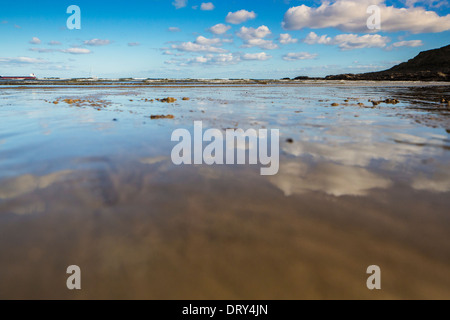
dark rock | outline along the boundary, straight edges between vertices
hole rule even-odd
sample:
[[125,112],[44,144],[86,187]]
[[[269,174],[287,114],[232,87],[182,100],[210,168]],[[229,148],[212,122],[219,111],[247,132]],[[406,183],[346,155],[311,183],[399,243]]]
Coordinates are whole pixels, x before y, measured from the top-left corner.
[[395,66],[390,69],[384,71],[359,74],[349,74],[331,75],[324,78],[327,80],[360,80],[383,81],[450,81],[450,45],[437,49],[422,52],[414,58],[408,61]]
[[297,76],[299,77],[295,77],[294,80],[306,80],[311,79],[307,76]]

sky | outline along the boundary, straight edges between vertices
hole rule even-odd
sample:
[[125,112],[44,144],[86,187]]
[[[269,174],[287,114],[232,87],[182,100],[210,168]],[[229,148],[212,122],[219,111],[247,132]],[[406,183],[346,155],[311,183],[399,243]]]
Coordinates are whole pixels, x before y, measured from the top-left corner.
[[[343,73],[356,73],[383,70],[414,57],[420,52],[450,44],[450,3],[446,0],[337,0],[333,1],[265,0],[132,0],[123,1],[63,0],[56,1],[0,0],[0,75],[26,75],[33,73],[40,77],[57,77],[66,78],[83,77],[116,78],[130,77],[141,78],[235,78],[272,79],[301,76],[320,76]],[[67,8],[72,5],[80,7],[80,29],[69,29],[67,22],[73,12],[67,13]],[[377,26],[377,12],[380,19]]]

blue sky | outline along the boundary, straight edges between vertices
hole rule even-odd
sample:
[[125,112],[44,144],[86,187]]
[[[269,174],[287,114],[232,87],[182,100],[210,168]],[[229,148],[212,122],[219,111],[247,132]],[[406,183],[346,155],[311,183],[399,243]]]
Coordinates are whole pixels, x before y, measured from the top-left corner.
[[[74,0],[68,1],[17,1],[2,1],[0,13],[0,75],[26,75],[33,72],[39,77],[84,77],[93,76],[111,78],[123,77],[164,78],[270,78],[293,77],[301,75],[318,76],[340,73],[354,73],[385,69],[413,57],[421,51],[449,45],[450,40],[450,6],[448,1],[436,0],[402,0],[398,1],[372,0],[303,1],[293,0],[243,0],[239,1],[211,0],[157,0],[99,1]],[[81,8],[81,30],[69,30],[65,23],[70,16],[66,11],[71,4]],[[371,14],[366,12],[369,5],[377,5],[380,10],[381,30],[369,30],[366,22]]]

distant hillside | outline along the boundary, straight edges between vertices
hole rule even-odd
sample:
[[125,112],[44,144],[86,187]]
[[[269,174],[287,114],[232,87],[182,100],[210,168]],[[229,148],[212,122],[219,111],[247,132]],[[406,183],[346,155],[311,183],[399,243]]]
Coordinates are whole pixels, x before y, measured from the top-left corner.
[[408,81],[450,81],[450,45],[440,48],[422,52],[414,58],[408,61],[395,66],[390,69],[384,71],[359,74],[345,74],[328,76],[324,79],[331,80],[379,80]]

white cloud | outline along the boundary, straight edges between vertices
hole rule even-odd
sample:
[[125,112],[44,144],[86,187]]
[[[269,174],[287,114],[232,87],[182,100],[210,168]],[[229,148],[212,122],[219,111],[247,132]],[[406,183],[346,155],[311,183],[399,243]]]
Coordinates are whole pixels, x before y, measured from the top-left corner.
[[224,24],[218,24],[208,29],[211,33],[218,35],[226,33],[230,28],[231,30],[231,26],[228,26]]
[[39,59],[27,57],[19,57],[15,58],[0,58],[0,63],[13,64],[37,64],[46,63],[46,61],[42,59]]
[[40,48],[30,48],[29,50],[34,52],[43,53],[48,53],[56,51],[54,49]]
[[189,59],[187,63],[193,65],[205,64],[212,65],[218,65],[222,66],[235,64],[239,62],[240,60],[239,56],[230,53],[226,54],[220,54],[216,55],[208,54],[204,56],[194,57],[196,58]]
[[187,6],[187,2],[189,1],[186,0],[173,0],[175,1],[171,4],[177,9],[183,8]]
[[278,47],[278,45],[274,43],[273,42],[272,40],[258,39],[249,39],[248,41],[247,39],[242,47],[245,48],[260,47],[258,48],[270,50],[277,49]]
[[268,27],[263,25],[255,29],[253,28],[242,27],[236,35],[244,41],[243,48],[260,47],[260,48],[270,50],[278,48],[278,45],[274,44],[272,40],[268,40],[262,39],[271,34],[271,32]]
[[307,60],[314,59],[319,55],[317,54],[313,54],[306,52],[300,52],[296,53],[287,53],[287,54],[283,56],[283,60],[288,61]]
[[129,41],[128,46],[132,47],[136,46],[140,46],[140,43],[138,42],[130,42]]
[[338,35],[333,38],[327,37],[326,35],[320,36],[311,31],[305,39],[304,42],[308,44],[321,44],[336,45],[343,50],[347,50],[365,48],[372,48],[376,47],[380,48],[384,48],[390,40],[388,37],[382,36],[377,34],[373,35],[368,34],[361,36],[354,34],[342,34]]
[[180,32],[181,31],[180,28],[176,27],[170,27],[169,26],[168,31],[173,32]]
[[200,9],[201,7],[201,10],[205,11],[209,11],[214,10],[215,7],[213,3],[211,2],[207,2],[209,3],[202,3]]
[[262,53],[252,53],[254,54],[247,53],[241,56],[242,60],[253,60],[264,61],[269,59],[273,57],[269,55],[264,52],[260,52]]
[[252,28],[242,27],[241,28],[237,35],[241,38],[245,40],[247,40],[255,38],[263,38],[271,34],[271,32],[267,26],[263,25],[256,29]]
[[401,47],[405,46],[410,47],[416,47],[423,46],[423,42],[420,40],[411,40],[407,41],[403,41],[397,42],[392,44],[392,47]]
[[[173,58],[165,62],[165,64],[172,65],[184,66],[201,65],[222,66],[233,65],[237,64],[243,61],[265,61],[273,57],[263,52],[259,53],[231,53],[211,54],[207,54],[188,59],[178,58]],[[169,51],[167,54],[173,55],[173,53]]]
[[366,12],[369,5],[378,5],[381,10],[381,30],[390,32],[403,31],[407,31],[413,33],[422,33],[439,32],[450,30],[450,14],[443,16],[439,16],[435,11],[427,11],[421,7],[397,8],[385,5],[385,0],[338,0],[332,3],[326,1],[318,8],[309,7],[305,5],[298,6],[290,8],[284,15],[283,27],[288,30],[299,30],[305,28],[311,28],[315,29],[333,27],[344,31],[355,32],[368,32],[367,23],[367,19],[369,16]]
[[403,0],[403,1],[408,7],[412,7],[419,3],[421,4],[425,4],[431,7],[435,8],[439,8],[445,6],[449,6],[449,4],[447,0]]
[[226,22],[233,24],[240,24],[247,21],[251,19],[255,19],[256,18],[256,14],[252,11],[250,12],[246,10],[238,10],[240,11],[233,12],[229,12],[226,18]]
[[108,45],[112,42],[110,40],[104,39],[106,40],[98,39],[90,39],[92,40],[88,40],[84,41],[85,46],[86,45],[93,46],[103,46]]
[[226,50],[209,45],[204,45],[196,43],[190,42],[186,42],[179,44],[175,44],[171,46],[172,48],[173,49],[184,52],[200,52],[219,53],[223,53],[227,52]]
[[70,49],[61,50],[61,52],[65,53],[74,54],[88,54],[92,52],[88,49],[82,48],[68,48]]
[[201,45],[213,45],[220,44],[221,40],[218,38],[209,39],[205,37],[201,36],[200,36],[196,39],[195,43]]
[[50,45],[61,45],[61,42],[57,41],[51,41],[47,44]]
[[281,44],[288,44],[297,43],[298,41],[298,39],[293,39],[291,35],[286,33],[287,34],[280,34],[280,36],[279,40]]
[[332,40],[332,38],[328,37],[325,35],[319,36],[315,33],[314,32],[310,32],[306,38],[304,40],[305,43],[310,44],[330,44]]
[[35,37],[33,37],[32,40],[29,41],[30,44],[40,44],[41,42],[41,40],[39,38]]

